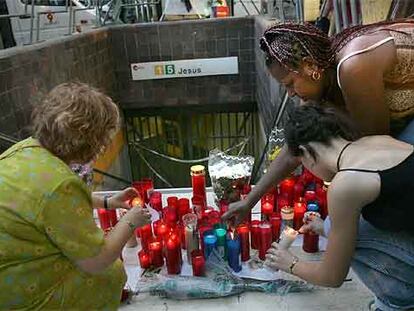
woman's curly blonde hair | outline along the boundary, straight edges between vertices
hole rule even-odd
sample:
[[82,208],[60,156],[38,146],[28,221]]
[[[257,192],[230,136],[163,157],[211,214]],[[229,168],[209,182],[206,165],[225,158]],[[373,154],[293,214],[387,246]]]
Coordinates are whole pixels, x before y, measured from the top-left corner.
[[90,161],[101,152],[104,148],[108,146],[112,138],[119,126],[120,119],[118,107],[110,98],[91,86],[77,82],[60,84],[50,91],[43,101],[34,107],[33,114],[33,137],[39,140],[40,144],[44,147],[67,163],[73,162],[82,163],[86,163]]

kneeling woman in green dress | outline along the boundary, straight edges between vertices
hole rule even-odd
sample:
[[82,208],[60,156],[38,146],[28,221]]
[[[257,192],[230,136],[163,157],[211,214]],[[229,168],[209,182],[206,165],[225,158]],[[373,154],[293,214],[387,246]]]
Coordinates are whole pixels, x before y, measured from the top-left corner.
[[118,128],[119,110],[112,100],[95,89],[80,83],[67,83],[55,87],[42,102],[34,108],[34,136],[14,145],[0,156],[0,310],[21,309],[76,309],[81,310],[114,309],[118,307],[126,276],[119,258],[122,249],[136,227],[150,222],[150,215],[138,206],[128,211],[106,239],[94,222],[91,193],[85,184],[68,166],[73,163],[89,163],[110,143],[112,136]]

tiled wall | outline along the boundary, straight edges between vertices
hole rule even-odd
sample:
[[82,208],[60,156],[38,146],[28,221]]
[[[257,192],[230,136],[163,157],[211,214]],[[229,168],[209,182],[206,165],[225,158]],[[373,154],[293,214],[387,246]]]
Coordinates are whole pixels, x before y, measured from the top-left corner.
[[14,137],[18,139],[26,137],[29,133],[28,129],[32,108],[44,93],[60,83],[72,80],[76,80],[89,83],[100,88],[110,95],[114,95],[113,83],[114,78],[111,48],[108,38],[109,34],[106,30],[100,30],[89,34],[74,36],[30,46],[4,50],[0,52],[0,132]]
[[[236,103],[240,105],[252,105],[255,101],[255,68],[254,51],[256,42],[253,18],[230,18],[225,19],[130,25],[115,27],[111,29],[114,55],[117,88],[120,101],[125,108],[138,108],[194,105],[227,104]],[[239,56],[239,75],[228,75],[188,78],[138,81],[132,81],[131,77],[130,64],[137,62],[162,61],[203,58],[226,57],[229,56]]]

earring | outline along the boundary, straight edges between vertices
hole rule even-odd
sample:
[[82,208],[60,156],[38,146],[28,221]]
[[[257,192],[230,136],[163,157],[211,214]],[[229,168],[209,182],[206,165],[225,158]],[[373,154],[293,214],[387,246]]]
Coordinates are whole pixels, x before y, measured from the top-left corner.
[[321,73],[317,71],[313,71],[311,77],[314,81],[316,81],[320,80],[321,76]]

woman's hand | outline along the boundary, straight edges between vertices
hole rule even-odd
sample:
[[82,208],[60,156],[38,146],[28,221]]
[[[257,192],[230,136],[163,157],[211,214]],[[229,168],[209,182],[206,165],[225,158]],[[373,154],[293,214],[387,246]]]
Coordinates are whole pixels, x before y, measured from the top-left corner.
[[132,223],[138,227],[142,227],[143,226],[151,223],[151,215],[148,209],[147,208],[135,207],[131,209],[127,214],[132,214]]
[[290,268],[293,262],[294,262],[295,256],[291,254],[288,250],[280,249],[278,244],[275,241],[267,252],[266,256],[265,265],[275,270],[281,270],[290,273]]
[[138,196],[139,194],[134,188],[130,187],[129,187],[114,195],[108,199],[108,205],[109,209],[130,209],[128,202],[132,199]]
[[248,216],[251,209],[251,208],[247,202],[247,200],[241,200],[243,201],[238,201],[230,204],[229,206],[229,210],[224,214],[223,213],[222,220],[225,222],[229,222],[231,226],[236,226],[245,220]]
[[303,219],[304,224],[298,231],[301,233],[305,233],[312,232],[319,235],[324,236],[325,236],[324,227],[324,222],[320,217],[310,214],[311,215],[306,215]]

